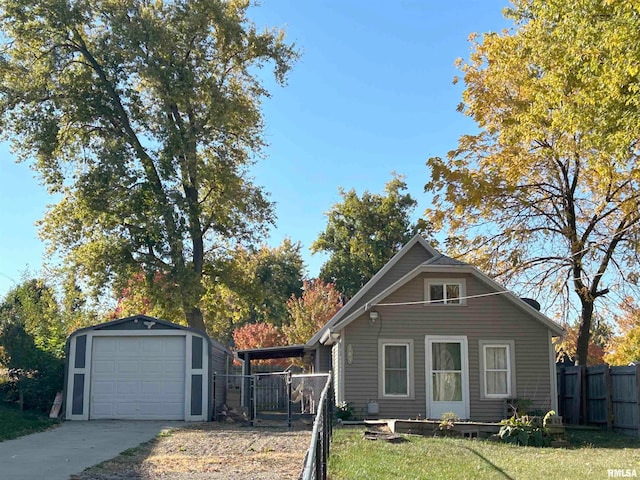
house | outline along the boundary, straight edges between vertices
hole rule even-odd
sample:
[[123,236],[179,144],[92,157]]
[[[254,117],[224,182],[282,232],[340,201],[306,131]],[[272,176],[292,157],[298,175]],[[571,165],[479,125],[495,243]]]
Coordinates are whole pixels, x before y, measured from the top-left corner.
[[144,315],[137,315],[80,329],[69,335],[66,346],[65,385],[64,389],[65,417],[70,420],[117,419],[206,421],[212,418],[213,398],[218,409],[224,401],[225,387],[223,381],[213,387],[211,380],[213,372],[226,374],[233,357],[230,351],[200,331]]
[[563,328],[536,309],[536,302],[524,300],[505,289],[475,267],[439,253],[420,236],[415,236],[306,344],[306,350],[314,353],[314,371],[333,371],[336,402],[349,402],[359,416],[387,418],[440,418],[444,412],[453,412],[461,418],[479,421],[496,421],[505,417],[505,399],[529,399],[534,409],[557,409],[554,339],[563,335]]

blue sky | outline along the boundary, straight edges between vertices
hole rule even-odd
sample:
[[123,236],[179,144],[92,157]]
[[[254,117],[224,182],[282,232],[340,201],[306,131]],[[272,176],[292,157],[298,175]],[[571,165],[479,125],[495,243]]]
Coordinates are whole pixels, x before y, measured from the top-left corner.
[[[338,188],[381,192],[394,171],[405,176],[410,192],[419,203],[414,216],[421,216],[430,199],[422,190],[430,175],[424,163],[431,156],[442,156],[455,147],[459,136],[475,130],[475,124],[456,111],[463,88],[462,84],[452,85],[453,77],[461,73],[453,66],[457,57],[468,58],[470,50],[469,33],[497,31],[509,25],[501,13],[509,1],[495,0],[440,2],[424,0],[398,1],[332,0],[264,0],[262,6],[250,9],[250,17],[259,25],[285,27],[288,39],[300,48],[302,56],[288,77],[288,86],[282,89],[267,79],[273,97],[264,101],[266,156],[251,170],[256,183],[263,186],[276,203],[277,223],[267,243],[276,247],[285,237],[301,242],[308,275],[316,276],[325,257],[310,254],[309,247],[326,225],[325,212],[340,199]],[[28,271],[35,275],[40,271],[45,247],[38,238],[35,224],[52,201],[26,164],[16,164],[7,144],[0,144],[0,298]]]

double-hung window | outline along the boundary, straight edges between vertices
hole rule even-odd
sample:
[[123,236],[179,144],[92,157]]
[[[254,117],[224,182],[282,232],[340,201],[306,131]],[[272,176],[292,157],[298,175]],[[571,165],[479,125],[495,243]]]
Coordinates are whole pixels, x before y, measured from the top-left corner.
[[459,280],[425,280],[425,299],[428,304],[454,304],[459,305],[464,303],[465,289],[464,282]]
[[481,357],[482,369],[483,397],[488,399],[495,398],[508,398],[512,396],[513,372],[513,342],[481,342]]
[[412,377],[412,370],[413,340],[379,340],[379,355],[380,385],[379,392],[381,397],[390,397],[409,398],[413,396]]

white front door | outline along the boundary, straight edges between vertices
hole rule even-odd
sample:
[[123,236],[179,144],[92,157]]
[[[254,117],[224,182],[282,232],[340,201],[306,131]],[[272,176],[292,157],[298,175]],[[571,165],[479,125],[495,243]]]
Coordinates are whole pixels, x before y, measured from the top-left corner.
[[426,360],[427,418],[438,419],[446,412],[452,412],[462,419],[469,419],[468,357],[467,336],[425,336]]

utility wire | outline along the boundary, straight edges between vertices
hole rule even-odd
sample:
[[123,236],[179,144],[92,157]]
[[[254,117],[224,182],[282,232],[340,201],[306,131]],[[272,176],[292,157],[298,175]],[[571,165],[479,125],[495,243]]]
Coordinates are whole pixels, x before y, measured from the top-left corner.
[[[425,300],[421,301],[405,302],[385,303],[381,303],[371,304],[370,307],[379,306],[401,306],[414,305],[425,304],[423,305],[432,304],[445,304],[443,300]],[[507,290],[502,291],[494,292],[484,294],[480,294],[453,298],[456,300],[464,300],[485,297],[499,295],[509,293],[513,293]]]

